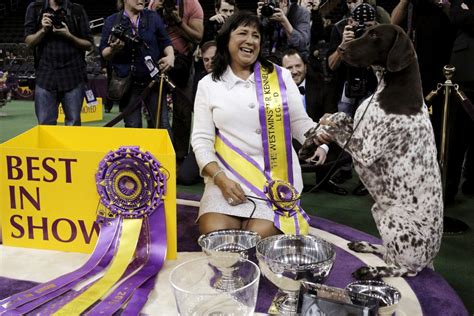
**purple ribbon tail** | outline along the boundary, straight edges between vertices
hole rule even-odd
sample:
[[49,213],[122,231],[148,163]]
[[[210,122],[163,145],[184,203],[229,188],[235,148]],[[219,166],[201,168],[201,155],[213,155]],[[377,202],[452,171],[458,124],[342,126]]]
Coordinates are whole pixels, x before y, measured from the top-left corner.
[[106,254],[95,268],[89,273],[77,279],[56,291],[41,297],[29,303],[16,308],[14,311],[19,312],[18,315],[23,315],[36,309],[35,314],[51,314],[58,310],[69,301],[76,297],[90,287],[93,283],[78,291],[70,291],[73,287],[106,269],[112,260],[114,256],[117,245],[119,231],[116,229],[111,245]]
[[153,289],[155,284],[156,278],[159,275],[157,274],[150,278],[136,290],[132,297],[128,303],[125,309],[121,314],[121,316],[134,316],[138,315],[137,311],[141,311],[146,303],[149,295]]
[[[113,238],[117,232],[120,220],[118,219],[110,222],[112,224],[102,227],[99,235],[99,239],[93,253],[87,262],[80,268],[74,271],[59,277],[49,282],[40,284],[28,290],[12,296],[0,302],[0,305],[9,304],[6,308],[0,307],[0,313],[13,309],[55,292],[67,285],[79,279],[93,271],[106,255],[111,247]],[[52,297],[44,300],[48,301],[54,297],[54,293]]]
[[[162,267],[166,254],[166,225],[164,207],[164,203],[160,203],[158,207],[144,223],[146,223],[146,229],[142,228],[149,237],[139,239],[149,241],[146,248],[150,249],[148,259],[144,266],[132,276],[127,279],[123,282],[108,296],[85,315],[92,316],[97,316],[107,314],[112,315],[122,307],[131,297],[136,295],[136,291],[139,287],[150,279],[155,277]],[[141,309],[133,309],[134,315],[138,315]]]
[[300,229],[299,225],[298,216],[296,212],[293,216],[293,217],[295,224],[295,234],[299,235],[300,233]]

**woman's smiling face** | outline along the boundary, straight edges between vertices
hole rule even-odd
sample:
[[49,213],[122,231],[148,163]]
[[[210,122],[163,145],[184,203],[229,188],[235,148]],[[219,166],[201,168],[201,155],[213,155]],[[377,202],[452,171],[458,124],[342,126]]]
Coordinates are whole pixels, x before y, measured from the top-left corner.
[[258,29],[254,26],[250,25],[241,25],[231,32],[229,40],[228,47],[231,58],[231,68],[237,67],[239,69],[250,69],[257,59],[260,51],[261,36]]

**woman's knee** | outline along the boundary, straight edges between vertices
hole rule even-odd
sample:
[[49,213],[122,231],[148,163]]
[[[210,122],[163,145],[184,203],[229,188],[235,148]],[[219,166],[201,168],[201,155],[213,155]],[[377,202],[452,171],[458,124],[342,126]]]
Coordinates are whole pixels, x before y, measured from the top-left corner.
[[222,229],[241,229],[241,221],[237,218],[229,215],[217,213],[207,213],[202,215],[201,215],[198,221],[199,229],[200,233],[203,234]]
[[246,226],[246,229],[257,233],[263,238],[274,235],[281,234],[281,232],[275,227],[273,222],[268,220],[262,219],[249,219]]

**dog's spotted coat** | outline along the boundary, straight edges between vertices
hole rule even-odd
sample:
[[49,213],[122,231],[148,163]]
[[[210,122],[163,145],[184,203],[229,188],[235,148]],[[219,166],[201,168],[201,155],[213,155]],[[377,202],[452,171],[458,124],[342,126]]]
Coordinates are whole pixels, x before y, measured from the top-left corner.
[[[350,249],[360,252],[368,252],[382,255],[388,267],[363,267],[353,273],[356,278],[365,279],[394,276],[413,276],[425,267],[432,267],[433,260],[440,248],[443,223],[442,187],[433,132],[426,106],[421,102],[419,111],[406,114],[394,113],[382,104],[381,93],[387,88],[387,82],[383,78],[374,96],[365,100],[356,111],[354,121],[344,113],[335,113],[327,118],[334,126],[322,125],[307,134],[317,138],[323,134],[330,135],[342,148],[349,139],[346,149],[352,156],[355,170],[373,198],[375,203],[372,208],[372,214],[383,242],[383,246],[370,244],[366,242],[353,242],[348,245]],[[349,138],[356,126],[353,136]],[[392,80],[388,84],[395,85]]]

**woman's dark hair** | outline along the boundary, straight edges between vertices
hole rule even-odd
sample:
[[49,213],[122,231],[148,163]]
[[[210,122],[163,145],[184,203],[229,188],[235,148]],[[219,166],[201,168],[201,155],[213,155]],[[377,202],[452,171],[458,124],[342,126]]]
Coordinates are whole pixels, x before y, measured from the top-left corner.
[[[240,26],[255,26],[261,35],[263,34],[263,26],[258,16],[248,11],[240,11],[230,16],[219,31],[216,40],[217,45],[216,54],[213,61],[212,76],[213,80],[219,80],[222,76],[230,64],[231,58],[228,47],[231,32],[238,28]],[[273,64],[261,56],[262,50],[261,48],[259,54],[257,57],[257,61],[261,63],[261,65],[269,71],[273,71]]]

